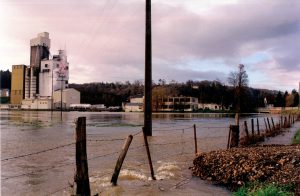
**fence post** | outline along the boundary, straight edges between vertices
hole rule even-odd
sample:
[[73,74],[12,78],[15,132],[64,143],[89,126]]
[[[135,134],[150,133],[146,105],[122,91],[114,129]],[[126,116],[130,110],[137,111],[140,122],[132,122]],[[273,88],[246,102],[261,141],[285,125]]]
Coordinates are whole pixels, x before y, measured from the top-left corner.
[[230,145],[231,137],[232,127],[231,126],[233,125],[230,125],[229,130],[228,141],[227,145],[227,149],[231,148],[230,147]]
[[122,150],[117,161],[114,172],[111,179],[111,183],[115,186],[117,185],[117,182],[120,171],[125,158],[130,145],[132,141],[133,137],[132,135],[129,135],[122,148]]
[[268,125],[267,127],[266,119],[264,117],[264,121],[266,129],[266,133],[268,133]]
[[257,130],[259,136],[260,134],[259,123],[259,119],[257,117]]
[[270,133],[272,132],[272,131],[269,120],[267,117],[267,121]]
[[238,147],[239,141],[239,126],[237,125],[230,125],[230,130],[231,134],[229,135],[231,135],[230,139],[230,143],[229,148],[236,147]]
[[245,130],[247,139],[249,142],[249,134],[248,130],[247,121],[244,121]]
[[251,119],[251,128],[252,134],[252,138],[254,138],[254,134],[255,136],[254,131],[254,119]]
[[284,128],[283,127],[283,118],[284,117],[280,116],[280,129]]
[[152,179],[155,180],[156,180],[155,175],[154,177],[154,173],[151,157],[148,143],[147,136],[145,133],[144,126],[143,128],[143,133],[145,145],[147,153],[147,155],[149,163],[151,174]]
[[197,138],[196,129],[196,125],[194,124],[193,126],[194,130],[194,134],[195,148],[195,154],[199,153],[198,152],[197,145]]
[[284,120],[284,128],[287,128],[288,127],[287,118],[285,115]]
[[276,130],[273,118],[272,116],[271,119],[273,128],[273,132],[277,131]]
[[293,125],[295,122],[295,116],[293,115],[292,121],[293,119]]
[[77,121],[76,122],[76,173],[74,178],[76,178],[74,180],[76,184],[76,194],[79,195],[86,196],[90,196],[90,187],[89,183],[88,164],[87,160],[86,139],[86,117],[78,117]]

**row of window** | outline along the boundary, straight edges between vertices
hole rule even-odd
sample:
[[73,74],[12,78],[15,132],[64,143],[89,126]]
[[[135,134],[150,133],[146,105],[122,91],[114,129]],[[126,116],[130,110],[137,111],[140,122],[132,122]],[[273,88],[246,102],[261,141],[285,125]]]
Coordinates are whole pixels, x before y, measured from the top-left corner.
[[[56,64],[56,68],[59,68],[60,67],[59,64]],[[45,64],[45,68],[48,68],[49,65],[47,64]],[[67,67],[66,65],[65,70],[68,70],[68,66]]]
[[22,93],[23,95],[22,90],[12,90],[12,94],[17,95],[22,95]]
[[14,64],[13,69],[22,69],[23,67],[23,65],[15,65]]

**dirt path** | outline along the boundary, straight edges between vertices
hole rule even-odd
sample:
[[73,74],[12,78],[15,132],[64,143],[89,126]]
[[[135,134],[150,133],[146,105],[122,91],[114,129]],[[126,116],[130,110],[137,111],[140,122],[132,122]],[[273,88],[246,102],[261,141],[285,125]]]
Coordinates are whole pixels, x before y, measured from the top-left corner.
[[283,133],[277,136],[268,138],[261,144],[265,144],[268,145],[271,144],[277,144],[286,145],[291,144],[291,141],[298,129],[300,129],[300,121],[297,121],[292,127],[288,129]]

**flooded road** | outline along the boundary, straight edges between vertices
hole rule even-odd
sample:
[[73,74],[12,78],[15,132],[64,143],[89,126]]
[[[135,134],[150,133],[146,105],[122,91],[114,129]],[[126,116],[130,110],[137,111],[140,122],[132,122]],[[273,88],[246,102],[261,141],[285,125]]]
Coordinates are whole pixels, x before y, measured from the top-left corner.
[[[229,195],[230,193],[224,188],[211,185],[207,182],[192,177],[188,168],[193,165],[194,151],[193,125],[195,124],[197,128],[198,148],[200,152],[227,148],[228,126],[234,123],[234,118],[228,115],[216,114],[153,114],[153,137],[149,137],[149,145],[157,181],[151,181],[149,166],[141,132],[143,121],[143,113],[122,113],[64,112],[61,120],[60,112],[12,111],[1,111],[1,195],[71,195],[74,178],[75,160],[75,140],[74,133],[76,117],[85,116],[87,120],[87,148],[89,172],[92,194],[99,193],[106,195],[197,195]],[[110,180],[117,160],[125,138],[130,134],[135,134],[122,168],[117,187],[111,187]],[[259,119],[261,129],[264,129],[263,116],[251,116]],[[241,119],[249,121],[249,117],[245,117]]]

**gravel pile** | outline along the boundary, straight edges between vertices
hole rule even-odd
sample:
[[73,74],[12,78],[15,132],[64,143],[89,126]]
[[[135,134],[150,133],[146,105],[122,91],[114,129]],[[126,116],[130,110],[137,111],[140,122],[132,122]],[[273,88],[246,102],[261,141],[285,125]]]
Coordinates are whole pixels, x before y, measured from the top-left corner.
[[222,150],[199,154],[193,161],[194,166],[190,168],[194,176],[198,176],[202,179],[211,181],[217,184],[221,184],[226,186],[232,190],[234,190],[248,182],[260,181],[261,182],[273,182],[283,184],[293,184],[296,188],[295,192],[297,193],[300,189],[300,144],[295,145],[276,145],[260,146],[244,148],[235,148],[228,150]]

